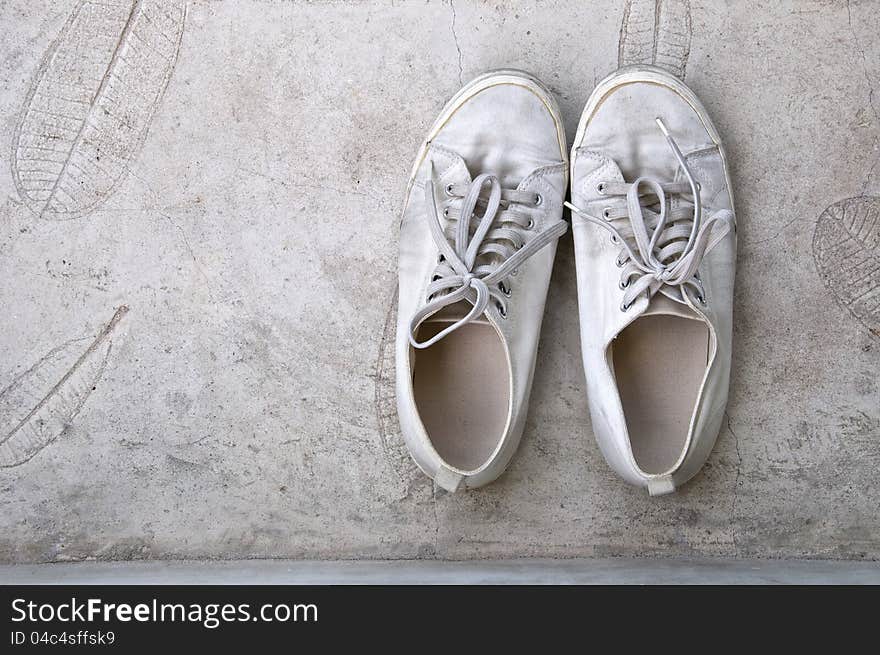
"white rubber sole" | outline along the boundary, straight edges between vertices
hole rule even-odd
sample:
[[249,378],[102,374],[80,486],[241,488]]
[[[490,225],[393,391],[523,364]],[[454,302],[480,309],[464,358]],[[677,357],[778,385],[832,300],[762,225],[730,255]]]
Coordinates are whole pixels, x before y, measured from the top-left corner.
[[619,69],[599,82],[589,98],[581,116],[571,151],[571,160],[575,158],[575,151],[582,145],[586,130],[590,121],[606,98],[617,89],[628,84],[641,83],[654,84],[668,88],[682,97],[697,114],[714,144],[718,148],[723,164],[732,210],[734,210],[732,188],[726,154],[718,131],[701,102],[692,90],[678,78],[661,68],[649,65],[633,65]]
[[[412,167],[401,212],[401,219],[406,210],[411,191],[416,175],[426,156],[431,142],[462,105],[479,93],[494,86],[505,84],[520,86],[529,90],[539,98],[551,114],[556,125],[561,161],[568,163],[568,152],[562,116],[552,92],[538,79],[526,72],[514,69],[498,69],[483,73],[466,84],[448,101],[430,129],[426,138],[422,143]],[[566,167],[566,185],[568,180],[568,171]]]

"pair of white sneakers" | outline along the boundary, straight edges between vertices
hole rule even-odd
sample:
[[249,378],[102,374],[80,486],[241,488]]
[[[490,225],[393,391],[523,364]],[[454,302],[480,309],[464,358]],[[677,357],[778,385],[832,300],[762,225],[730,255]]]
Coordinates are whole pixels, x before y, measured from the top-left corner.
[[[699,471],[714,444],[724,416],[729,384],[736,235],[729,177],[718,133],[698,99],[681,81],[658,67],[639,66],[620,69],[597,85],[582,115],[569,161],[562,118],[552,94],[536,78],[516,70],[494,71],[471,81],[448,102],[421,147],[411,175],[400,229],[399,300],[396,351],[398,413],[404,438],[415,463],[441,487],[450,492],[486,485],[503,473],[520,441],[527,411],[546,296],[558,239],[567,231],[562,206],[570,207],[576,260],[582,354],[593,430],[608,464],[627,481],[657,495],[672,492]],[[571,177],[571,203],[564,202]]]

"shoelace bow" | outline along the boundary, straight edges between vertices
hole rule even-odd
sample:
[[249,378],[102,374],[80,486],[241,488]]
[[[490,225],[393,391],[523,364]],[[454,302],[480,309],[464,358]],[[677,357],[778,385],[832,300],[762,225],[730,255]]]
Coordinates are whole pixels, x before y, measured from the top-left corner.
[[[609,231],[613,242],[622,244],[616,263],[621,269],[620,288],[626,290],[621,306],[621,311],[627,311],[641,294],[646,293],[650,299],[659,291],[682,301],[686,289],[691,289],[699,303],[705,304],[705,293],[698,271],[704,255],[715,247],[731,230],[735,218],[730,210],[720,210],[701,223],[702,210],[699,186],[679,148],[659,117],[657,121],[688,181],[664,183],[645,175],[630,183],[616,182],[599,184],[599,192],[609,196],[626,196],[626,208],[605,209],[602,218],[595,217],[567,202],[565,206],[582,218]],[[689,193],[692,197],[693,215],[684,206],[668,211],[666,195]],[[616,227],[609,222],[627,218],[630,226]],[[665,292],[667,287],[678,288],[681,298]],[[630,244],[631,239],[636,245],[635,251]],[[659,213],[652,208],[659,205]],[[645,186],[648,193],[641,193]]]
[[[484,173],[474,178],[470,184],[450,185],[445,188],[448,195],[465,198],[459,213],[449,208],[443,213],[455,235],[447,235],[442,225],[435,198],[432,170],[429,179],[425,184],[425,195],[428,208],[427,219],[433,239],[439,250],[439,261],[426,292],[428,303],[413,315],[410,324],[409,340],[413,347],[422,349],[429,347],[466,324],[478,318],[487,308],[490,300],[494,300],[503,318],[508,314],[506,300],[510,293],[509,278],[524,261],[566,232],[567,224],[561,221],[529,238],[525,234],[532,231],[534,224],[531,216],[515,209],[513,205],[538,206],[542,200],[541,196],[532,192],[502,188],[496,176]],[[465,299],[473,305],[467,315],[453,323],[426,341],[419,342],[415,335],[422,321],[444,308]],[[474,213],[478,203],[486,205],[480,217]],[[487,199],[482,194],[486,185],[490,189]],[[479,219],[472,235],[471,230],[473,219]]]

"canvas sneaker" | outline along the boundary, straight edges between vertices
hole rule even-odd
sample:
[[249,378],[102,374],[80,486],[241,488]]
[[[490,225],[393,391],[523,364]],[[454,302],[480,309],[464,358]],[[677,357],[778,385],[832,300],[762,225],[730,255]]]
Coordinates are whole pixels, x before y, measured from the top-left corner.
[[623,68],[602,81],[590,97],[579,124],[572,150],[572,226],[576,260],[582,351],[593,430],[601,450],[611,467],[629,483],[646,487],[651,495],[669,493],[690,479],[702,467],[716,440],[726,407],[731,363],[731,336],[736,244],[735,223],[728,171],[719,135],[699,100],[683,82],[661,69],[647,65]]
[[396,391],[400,424],[408,449],[418,466],[442,488],[452,492],[489,483],[503,472],[522,438],[545,302],[557,241],[568,227],[561,217],[569,170],[562,118],[551,93],[533,77],[520,71],[488,72],[469,83],[446,104],[419,151],[408,186],[400,230],[398,318],[396,341]]

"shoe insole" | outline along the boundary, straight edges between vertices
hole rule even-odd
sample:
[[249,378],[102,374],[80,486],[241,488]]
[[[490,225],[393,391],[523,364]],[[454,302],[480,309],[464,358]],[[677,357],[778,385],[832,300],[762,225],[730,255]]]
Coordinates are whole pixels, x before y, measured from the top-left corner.
[[[438,454],[451,466],[467,471],[477,469],[489,459],[499,443],[506,425],[509,399],[509,378],[504,348],[495,329],[487,323],[471,322],[459,328],[427,349],[414,351],[413,382],[415,401],[424,426]],[[448,326],[449,321],[429,321],[419,329],[418,339],[423,342]]]
[[615,375],[621,399],[634,458],[640,469],[648,474],[663,474],[675,465],[684,449],[691,419],[707,364],[710,337],[708,327],[701,321],[670,315],[652,315],[641,317],[628,326],[614,341],[612,355]]

